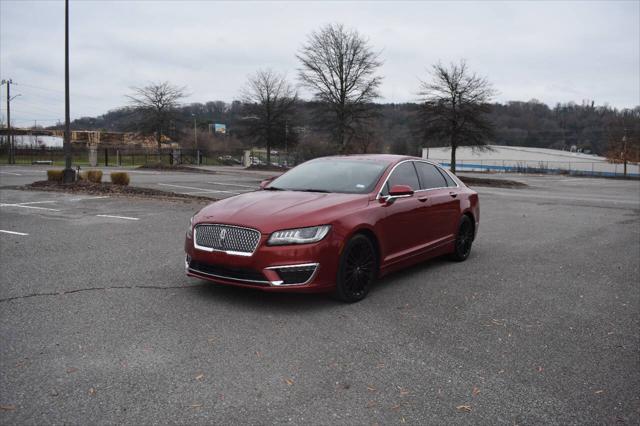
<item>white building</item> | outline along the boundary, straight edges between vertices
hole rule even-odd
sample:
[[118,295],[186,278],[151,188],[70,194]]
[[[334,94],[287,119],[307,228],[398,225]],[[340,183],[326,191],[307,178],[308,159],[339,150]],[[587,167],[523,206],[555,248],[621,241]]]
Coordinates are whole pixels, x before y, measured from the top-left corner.
[[[461,171],[527,172],[550,173],[566,173],[605,176],[623,176],[623,165],[611,163],[604,157],[581,153],[542,148],[489,145],[489,150],[475,150],[470,147],[461,147],[456,150],[456,170]],[[450,167],[451,151],[450,147],[438,147],[434,148],[422,148],[422,158],[436,161],[445,167]],[[627,172],[628,176],[640,177],[640,166],[636,163],[628,163]]]

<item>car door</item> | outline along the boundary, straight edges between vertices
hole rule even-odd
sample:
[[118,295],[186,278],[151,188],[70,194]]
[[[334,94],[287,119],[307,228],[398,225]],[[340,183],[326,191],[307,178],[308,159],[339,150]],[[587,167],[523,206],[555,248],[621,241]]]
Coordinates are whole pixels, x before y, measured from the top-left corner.
[[421,216],[423,223],[422,229],[424,233],[423,237],[431,246],[437,246],[454,238],[460,213],[460,202],[458,196],[457,187],[450,186],[450,182],[455,185],[451,178],[447,179],[441,170],[436,166],[428,162],[416,161],[415,164],[420,181],[420,189],[416,194],[417,198],[424,201],[421,210]]
[[[380,208],[385,210],[385,216],[379,223],[379,230],[385,245],[383,262],[387,262],[402,258],[406,255],[418,250],[423,242],[417,230],[421,222],[420,208],[422,203],[413,195],[406,197],[393,199],[380,204]],[[408,161],[398,164],[389,177],[380,194],[381,198],[388,196],[390,188],[396,185],[408,185],[415,191],[419,189],[419,180],[412,161]]]

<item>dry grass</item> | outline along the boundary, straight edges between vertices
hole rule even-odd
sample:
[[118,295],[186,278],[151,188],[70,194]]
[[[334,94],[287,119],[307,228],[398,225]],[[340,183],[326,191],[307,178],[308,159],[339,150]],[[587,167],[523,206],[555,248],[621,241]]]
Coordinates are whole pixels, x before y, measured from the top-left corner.
[[82,171],[80,172],[79,172],[77,176],[78,176],[78,181],[86,181],[88,180],[87,175],[87,171]]
[[48,181],[57,182],[62,182],[63,178],[63,170],[47,170],[47,179]]
[[112,183],[118,185],[129,185],[130,179],[128,173],[124,172],[112,172],[110,175]]
[[103,172],[99,170],[90,170],[86,172],[87,180],[90,182],[97,183],[101,183]]

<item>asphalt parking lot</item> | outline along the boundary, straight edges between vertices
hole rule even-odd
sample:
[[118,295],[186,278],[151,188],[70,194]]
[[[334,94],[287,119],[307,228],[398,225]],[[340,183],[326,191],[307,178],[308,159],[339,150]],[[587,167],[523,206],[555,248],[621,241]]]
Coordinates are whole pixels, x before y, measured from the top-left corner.
[[[208,284],[184,276],[182,244],[189,217],[202,206],[202,202],[174,202],[6,189],[45,177],[42,167],[0,167],[0,392],[0,424],[308,423],[313,424],[599,424],[640,423],[640,182],[556,176],[506,176],[530,184],[528,189],[477,188],[481,198],[481,226],[470,259],[460,264],[440,258],[382,279],[364,301],[349,306],[320,295],[271,294]],[[132,185],[197,193],[218,199],[256,188],[263,174],[221,169],[217,174],[173,173],[132,173]]]
[[[130,168],[99,167],[94,169],[103,170],[103,182],[110,182],[109,173],[116,171],[127,171],[130,175],[132,185],[182,194],[202,196],[217,199],[225,198],[257,189],[261,180],[278,174],[278,172],[258,171],[248,171],[238,167],[212,167],[201,167],[206,173],[192,173],[134,169]],[[0,166],[0,186],[24,185],[34,181],[46,179],[46,170],[52,167],[40,166]]]

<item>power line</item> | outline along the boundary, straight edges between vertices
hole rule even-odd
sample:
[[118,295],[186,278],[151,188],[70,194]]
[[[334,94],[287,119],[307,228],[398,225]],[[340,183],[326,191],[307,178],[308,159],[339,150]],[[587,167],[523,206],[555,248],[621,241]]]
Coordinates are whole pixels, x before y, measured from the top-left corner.
[[55,89],[41,87],[27,84],[21,83],[14,83],[12,84],[18,85],[22,87],[33,88],[35,89],[49,91],[59,93],[64,93],[63,91]]
[[25,90],[25,88],[21,86],[20,88],[21,92],[25,94],[28,98],[38,99],[42,102],[53,103],[62,103],[62,99],[60,96],[51,94],[33,91],[29,89]]
[[37,105],[25,105],[21,102],[17,108],[14,104],[14,110],[22,112],[28,111],[29,112],[33,111],[34,112],[39,113],[58,114],[62,113],[58,110],[55,110],[41,107]]
[[60,118],[43,118],[37,117],[29,118],[21,117],[15,118],[15,116],[13,122],[21,121],[19,122],[36,121],[62,121],[62,119]]

